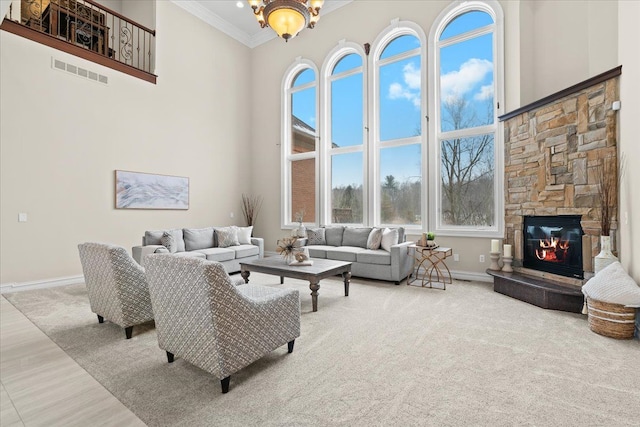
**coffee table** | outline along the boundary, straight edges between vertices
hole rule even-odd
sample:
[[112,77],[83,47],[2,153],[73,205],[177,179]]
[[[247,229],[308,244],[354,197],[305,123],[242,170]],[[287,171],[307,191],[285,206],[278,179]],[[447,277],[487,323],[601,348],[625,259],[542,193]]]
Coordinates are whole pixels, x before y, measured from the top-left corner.
[[319,281],[330,276],[342,275],[344,283],[344,288],[345,296],[349,296],[349,286],[351,275],[351,263],[347,262],[322,259],[313,259],[313,265],[309,266],[291,266],[280,257],[269,257],[246,262],[241,262],[241,275],[245,283],[249,283],[250,271],[273,275],[280,276],[280,284],[284,283],[284,277],[299,279],[309,281],[311,292],[313,312],[317,311],[318,290],[320,289]]

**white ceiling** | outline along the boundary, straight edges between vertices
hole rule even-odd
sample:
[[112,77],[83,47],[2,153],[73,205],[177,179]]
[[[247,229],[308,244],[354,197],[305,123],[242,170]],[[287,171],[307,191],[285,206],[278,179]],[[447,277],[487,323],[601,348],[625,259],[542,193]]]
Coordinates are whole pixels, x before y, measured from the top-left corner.
[[[172,2],[221,31],[251,48],[258,46],[276,37],[275,32],[268,28],[261,29],[255,17],[252,10],[246,0],[171,0]],[[326,0],[321,12],[321,17],[349,3],[354,0]],[[241,8],[237,6],[238,3],[245,6]]]

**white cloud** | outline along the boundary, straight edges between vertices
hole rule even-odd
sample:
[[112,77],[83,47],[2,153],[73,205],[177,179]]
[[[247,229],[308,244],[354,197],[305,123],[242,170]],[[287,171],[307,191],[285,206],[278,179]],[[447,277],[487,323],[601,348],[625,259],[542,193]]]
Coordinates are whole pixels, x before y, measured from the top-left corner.
[[421,86],[420,69],[416,69],[413,63],[409,63],[404,66],[403,70],[404,76],[404,80],[410,89],[420,89]]
[[[493,68],[493,63],[485,59],[471,58],[460,66],[459,70],[452,71],[441,76],[441,89],[443,99],[448,99],[452,97],[460,97],[471,91],[479,83],[483,80],[488,73],[492,72]],[[487,95],[489,89],[485,89],[485,85],[481,90],[481,95]]]
[[390,83],[388,95],[390,99],[405,99],[413,103],[414,107],[419,108],[421,103],[420,96],[421,80],[420,69],[416,69],[413,63],[408,63],[403,68],[403,75],[404,85],[398,82]]
[[483,85],[480,89],[480,91],[474,95],[474,99],[477,100],[482,101],[493,98],[494,92],[494,86],[492,85]]

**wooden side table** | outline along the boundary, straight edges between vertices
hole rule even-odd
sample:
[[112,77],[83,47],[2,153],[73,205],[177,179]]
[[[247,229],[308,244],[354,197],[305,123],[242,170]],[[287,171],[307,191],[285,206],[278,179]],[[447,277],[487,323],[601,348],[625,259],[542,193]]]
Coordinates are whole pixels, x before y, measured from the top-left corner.
[[452,256],[452,248],[442,247],[431,248],[415,245],[409,245],[408,250],[414,250],[414,270],[407,282],[408,286],[417,280],[421,280],[421,286],[432,288],[434,283],[442,283],[443,287],[442,289],[446,291],[446,284],[451,284],[452,280],[451,273],[445,261],[448,257]]

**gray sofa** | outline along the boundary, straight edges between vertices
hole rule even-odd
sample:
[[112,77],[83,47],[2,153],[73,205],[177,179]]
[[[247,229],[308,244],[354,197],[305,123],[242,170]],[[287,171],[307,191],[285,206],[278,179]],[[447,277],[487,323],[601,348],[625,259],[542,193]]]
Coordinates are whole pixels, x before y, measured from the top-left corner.
[[[160,230],[146,231],[142,239],[142,245],[133,247],[132,251],[134,259],[142,266],[145,255],[155,253],[172,253],[176,256],[185,257],[193,257],[220,262],[229,274],[240,271],[240,263],[264,257],[264,239],[250,236],[250,229],[232,226],[229,227],[211,227],[196,229],[186,228],[182,229]],[[233,227],[238,231],[236,235],[237,239],[233,240]]]
[[322,258],[352,262],[351,274],[356,276],[387,281],[392,281],[397,285],[411,273],[414,259],[407,247],[414,242],[405,242],[405,235],[402,227],[390,230],[397,230],[398,236],[396,241],[387,241],[386,248],[368,249],[371,245],[370,238],[373,227],[358,227],[333,226],[307,230],[307,238],[300,239],[300,245],[308,248],[311,258]]

